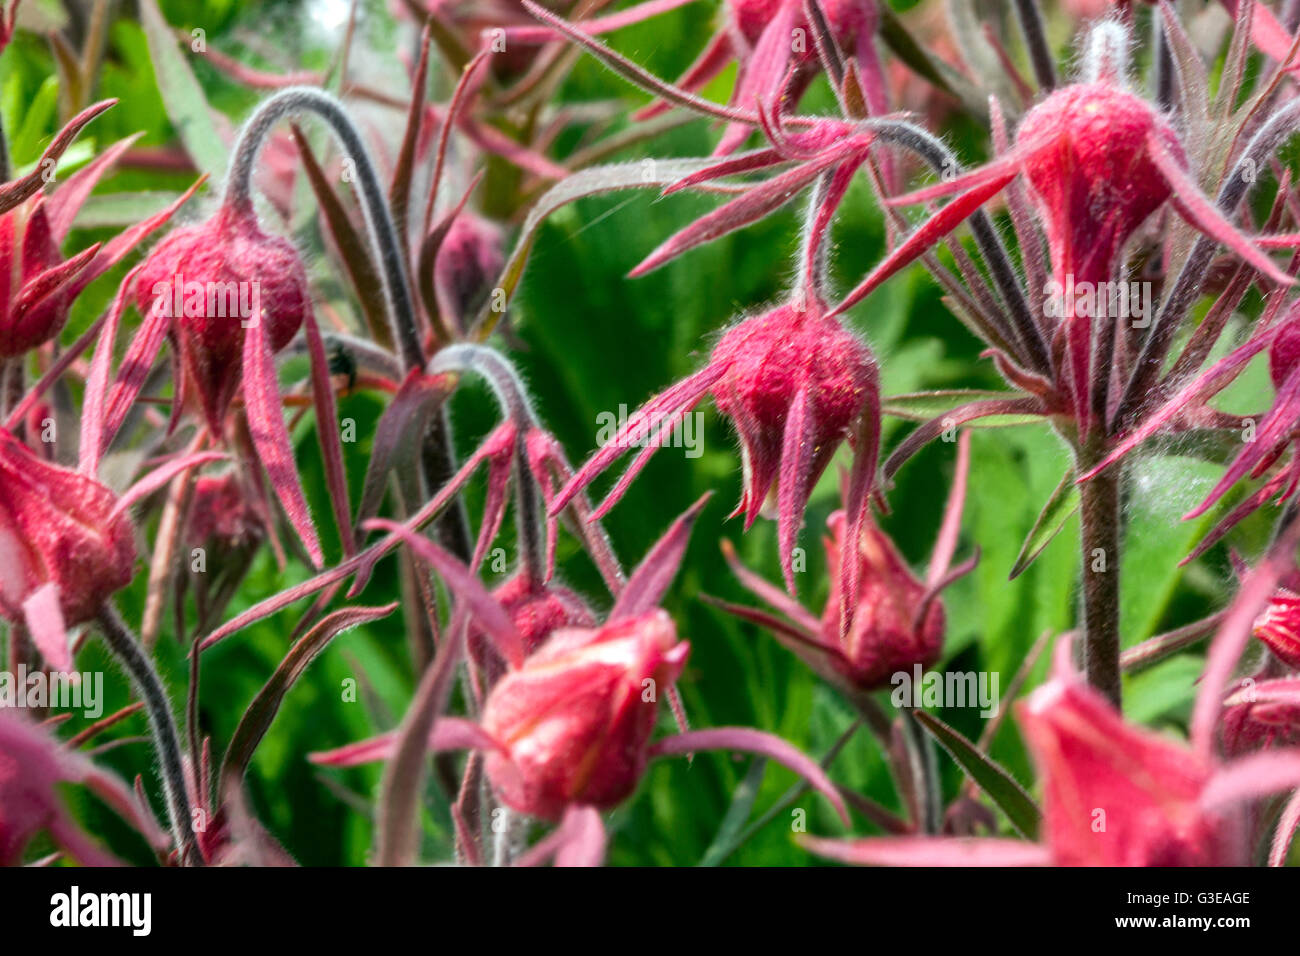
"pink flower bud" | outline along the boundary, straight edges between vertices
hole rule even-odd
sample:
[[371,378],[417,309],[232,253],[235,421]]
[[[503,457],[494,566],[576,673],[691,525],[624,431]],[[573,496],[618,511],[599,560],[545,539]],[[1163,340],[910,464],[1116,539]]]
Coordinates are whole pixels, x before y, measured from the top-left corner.
[[64,623],[70,627],[93,618],[109,595],[126,586],[132,579],[136,554],[133,528],[126,512],[114,512],[118,499],[111,490],[93,479],[41,459],[8,432],[0,428],[0,614],[12,621],[23,621],[22,603],[37,589],[51,582],[57,585]]
[[1300,669],[1300,594],[1287,588],[1279,588],[1263,611],[1254,622],[1253,634],[1267,645],[1276,656],[1290,667]]
[[932,595],[926,604],[927,588],[915,577],[888,537],[868,517],[855,556],[860,563],[859,596],[846,633],[842,634],[841,603],[841,575],[847,519],[844,510],[834,512],[827,521],[833,535],[825,540],[831,589],[822,617],[822,640],[841,651],[831,662],[855,688],[866,690],[887,686],[893,673],[911,673],[915,665],[930,667],[941,653],[945,628],[945,614],[940,600]]
[[1126,240],[1170,195],[1170,186],[1151,158],[1146,138],[1153,133],[1182,165],[1184,154],[1173,130],[1148,103],[1107,80],[1061,87],[1026,114],[1016,135],[1019,145],[1042,139],[1055,139],[1055,148],[1034,149],[1026,155],[1024,169],[1037,199],[1048,237],[1053,266],[1059,277],[1071,273],[1077,281],[1109,281],[1110,267]]
[[1269,366],[1270,376],[1275,388],[1281,388],[1300,360],[1300,310],[1294,310],[1279,330],[1269,350]]
[[154,249],[142,267],[136,283],[137,304],[143,315],[156,306],[172,319],[172,333],[177,344],[186,391],[194,388],[211,430],[220,435],[223,416],[241,383],[246,322],[265,321],[272,351],[283,349],[299,330],[310,309],[310,295],[304,267],[294,246],[284,238],[269,236],[260,229],[251,205],[222,207],[209,221],[174,231]]
[[643,615],[593,629],[569,628],[556,631],[520,668],[503,676],[488,697],[480,725],[503,749],[487,754],[486,771],[501,799],[516,811],[554,821],[571,805],[587,805],[602,809],[614,806],[633,792],[643,773],[658,712],[657,702],[681,673],[690,645],[678,640],[672,619],[660,609]]
[[486,299],[504,264],[501,231],[492,223],[463,211],[453,221],[439,249],[434,265],[434,280],[441,308],[451,310],[459,322],[472,317]]
[[[1300,706],[1288,700],[1254,700],[1246,699],[1236,703],[1229,703],[1224,710],[1222,720],[1224,752],[1230,758],[1273,747],[1290,747],[1300,745]],[[1256,688],[1267,686],[1265,681],[1257,679]],[[1248,693],[1239,696],[1252,696]]]
[[1045,833],[1057,865],[1149,866],[1224,865],[1239,863],[1236,818],[1214,814],[1201,807],[1201,796],[1215,769],[1196,752],[1153,732],[1127,724],[1105,699],[1074,676],[1050,681],[1019,706],[1020,724],[1043,777]]
[[[555,631],[562,628],[589,628],[595,625],[594,615],[578,595],[563,586],[538,584],[528,573],[521,571],[497,587],[493,595],[509,615],[522,641],[524,653],[531,654]],[[486,672],[488,685],[494,685],[506,669],[506,663],[481,629],[471,627],[468,639],[468,648],[473,661]]]
[[[797,469],[802,491],[792,496],[800,514],[812,488],[849,432],[853,421],[867,408],[877,387],[875,362],[867,346],[835,319],[825,317],[819,305],[804,310],[792,303],[737,324],[724,335],[712,353],[710,364],[726,370],[711,390],[719,411],[733,419],[741,441],[745,473],[744,496],[738,508],[750,524],[763,509],[782,462],[787,426],[800,428],[802,434],[794,437],[803,456],[803,468]],[[797,400],[801,401],[803,421],[795,424],[791,414]]]
[[222,550],[234,550],[244,545],[258,543],[265,534],[267,522],[237,470],[230,470],[216,475],[202,475],[195,479],[188,517],[186,539],[191,547],[214,546]]

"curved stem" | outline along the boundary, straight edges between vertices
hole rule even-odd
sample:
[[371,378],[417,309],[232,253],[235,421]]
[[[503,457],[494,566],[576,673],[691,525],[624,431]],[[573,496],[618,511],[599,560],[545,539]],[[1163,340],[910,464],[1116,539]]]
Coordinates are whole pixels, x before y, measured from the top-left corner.
[[107,603],[100,610],[98,621],[110,650],[128,673],[145,706],[159,763],[170,825],[181,859],[193,865],[202,865],[202,860],[197,851],[188,801],[178,731],[164,687],[152,663],[113,606]]
[[[224,198],[228,206],[252,205],[251,177],[260,148],[276,123],[294,114],[309,112],[324,120],[355,169],[363,213],[381,275],[390,322],[405,372],[423,367],[425,357],[420,338],[407,266],[406,246],[395,225],[373,161],[361,135],[343,105],[327,92],[309,87],[290,87],[266,99],[248,120],[236,144]],[[421,461],[428,492],[432,494],[456,472],[450,423],[444,412],[433,417],[423,442]],[[439,519],[438,529],[445,545],[466,561],[470,555],[468,520],[462,503]]]
[[516,491],[516,527],[525,571],[539,583],[544,579],[547,564],[546,555],[545,505],[541,491],[529,465],[526,443],[528,431],[540,426],[523,383],[512,363],[502,354],[489,346],[470,343],[461,343],[448,346],[439,351],[429,363],[426,370],[431,375],[450,373],[479,375],[490,385],[503,417],[517,425],[513,466]]
[[330,94],[311,87],[290,87],[262,102],[245,125],[236,144],[225,191],[225,205],[246,206],[252,203],[252,175],[261,147],[276,124],[287,117],[304,112],[314,114],[324,120],[354,168],[363,213],[383,282],[394,339],[398,344],[406,369],[423,365],[423,351],[420,341],[402,241],[398,235],[373,160],[358,130],[342,104]]

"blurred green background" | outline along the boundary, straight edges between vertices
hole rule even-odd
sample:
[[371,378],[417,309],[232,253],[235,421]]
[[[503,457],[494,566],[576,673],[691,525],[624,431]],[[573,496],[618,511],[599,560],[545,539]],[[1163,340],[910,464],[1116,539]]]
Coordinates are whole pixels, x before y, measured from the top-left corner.
[[[701,365],[717,335],[737,317],[778,301],[787,285],[801,213],[798,202],[764,222],[690,253],[644,279],[628,280],[625,273],[661,241],[719,200],[683,195],[661,199],[649,191],[581,201],[552,216],[539,235],[511,316],[522,346],[513,352],[542,416],[577,464],[595,447],[599,413],[631,408]],[[774,525],[760,521],[748,535],[726,517],[740,494],[740,458],[730,427],[705,404],[703,456],[688,460],[680,449],[663,449],[606,522],[618,554],[631,567],[674,517],[706,490],[715,490],[666,605],[693,650],[680,687],[693,726],[751,725],[779,734],[816,756],[824,753],[854,719],[851,709],[765,634],[702,603],[703,593],[754,605],[720,560],[719,539],[733,539],[744,562],[775,581],[779,578]],[[369,804],[378,789],[379,767],[321,773],[305,755],[393,727],[411,696],[413,680],[401,621],[396,616],[340,636],[293,689],[249,770],[250,801],[265,826],[304,864],[362,864],[372,843]],[[1039,634],[1073,626],[1078,530],[1073,520],[1023,576],[1007,581],[1021,543],[1068,465],[1065,447],[1044,425],[974,432],[970,492],[957,559],[982,548],[979,569],[946,593],[948,632],[942,667],[999,673],[1004,690]],[[1228,585],[1221,548],[1185,573],[1176,565],[1208,522],[1180,524],[1177,517],[1204,492],[1218,469],[1187,457],[1142,458],[1128,492],[1123,621],[1125,645],[1194,619],[1221,603]],[[612,863],[694,865],[707,858],[751,759],[703,755],[653,764],[638,794],[609,816]],[[880,358],[885,395],[931,388],[1000,387],[977,343],[944,307],[934,281],[914,267],[851,312],[850,321]],[[337,42],[338,2],[162,2],[172,27],[204,30],[209,45],[265,70],[324,69]],[[69,169],[124,135],[143,130],[143,146],[175,144],[177,137],[134,3],[118,4],[94,97],[118,96],[120,104],[90,127],[63,166]],[[241,632],[203,657],[201,723],[219,757],[244,708],[283,656],[296,618],[291,610]],[[49,41],[25,31],[0,61],[0,107],[16,166],[31,163],[60,124],[61,90]],[[937,441],[901,470],[882,524],[915,567],[927,560],[951,477],[955,445]],[[674,77],[692,60],[717,20],[717,4],[703,0],[613,36],[612,45],[660,75]],[[112,233],[117,222],[193,181],[192,173],[125,168],[108,180],[87,210],[90,226],[71,238],[77,248]],[[1161,726],[1183,725],[1200,665],[1196,654],[1177,657],[1133,679],[1125,692],[1131,718]],[[857,182],[834,229],[835,288],[848,289],[882,255],[884,231],[864,182]],[[363,5],[353,70],[395,70],[411,46],[412,25],[394,23],[387,3],[369,0]],[[821,536],[839,495],[834,467],[816,490],[802,535],[808,568],[798,576],[800,599],[818,613],[827,591]],[[900,811],[878,744],[863,730],[832,767],[832,777]],[[806,865],[814,861],[794,844],[787,810],[729,855],[728,864]],[[632,108],[647,98],[584,56],[559,94],[566,101],[621,98]],[[186,58],[203,93],[232,129],[257,99],[196,56]],[[345,448],[355,504],[382,398],[359,393],[343,400],[340,415],[356,419],[359,441]],[[706,155],[718,135],[706,122],[692,122],[616,158]],[[98,803],[70,790],[78,815],[119,854],[144,862],[144,845]],[[453,400],[461,455],[494,424],[495,409],[485,389],[472,385]],[[567,536],[560,546],[561,577],[601,608],[610,603],[593,568]],[[305,576],[299,568],[281,574],[265,552],[252,567],[231,613]],[[99,758],[128,778],[140,773],[159,808],[149,744],[128,739]],[[311,416],[294,433],[315,514],[328,513]],[[323,296],[341,295],[337,268],[326,256],[313,218],[297,234]],[[769,766],[736,813],[754,820],[795,781],[790,773]],[[64,342],[100,313],[126,267],[97,282],[80,300]],[[426,859],[446,859],[451,851],[446,806],[430,788]],[[997,737],[992,754],[1028,785],[1034,775],[1010,720]],[[157,653],[179,707],[186,679],[185,649],[166,629]],[[80,669],[109,669],[110,711],[126,702],[126,683],[93,640],[77,661]],[[964,161],[977,162],[989,147],[975,123],[958,120],[947,132]],[[820,797],[800,797],[812,834],[846,833]],[[395,563],[387,561],[360,600],[371,605],[397,599]],[[1241,411],[1259,407],[1267,381],[1252,370],[1237,393]],[[939,714],[973,740],[984,724],[975,709]],[[128,620],[139,621],[146,575],[120,600]],[[834,102],[820,81],[803,100],[804,111],[829,112]],[[961,777],[941,754],[946,797],[955,797]],[[1265,529],[1261,519],[1233,538],[1249,550]],[[126,739],[146,731],[137,715],[109,735]],[[343,702],[341,687],[351,677],[363,684],[359,703]],[[888,420],[886,450],[911,426]],[[725,99],[730,73],[707,91]],[[472,513],[481,505],[481,482],[469,494]],[[855,817],[852,833],[873,833],[870,823]],[[396,135],[379,145],[381,154],[396,153]],[[301,377],[302,365],[289,362],[284,377]],[[513,535],[508,525],[500,542],[510,553]]]

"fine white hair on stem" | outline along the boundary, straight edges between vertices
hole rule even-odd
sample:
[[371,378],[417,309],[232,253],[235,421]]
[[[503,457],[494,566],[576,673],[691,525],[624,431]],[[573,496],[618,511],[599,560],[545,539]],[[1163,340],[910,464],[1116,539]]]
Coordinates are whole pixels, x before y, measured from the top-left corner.
[[1123,24],[1114,19],[1103,19],[1091,27],[1085,40],[1081,65],[1081,80],[1087,84],[1107,80],[1123,84],[1128,73],[1131,39],[1129,32]]

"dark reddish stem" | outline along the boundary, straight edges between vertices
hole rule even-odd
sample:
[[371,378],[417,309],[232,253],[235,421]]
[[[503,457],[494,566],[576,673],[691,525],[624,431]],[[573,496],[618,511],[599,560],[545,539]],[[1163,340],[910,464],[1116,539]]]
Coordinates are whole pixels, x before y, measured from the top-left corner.
[[[1088,683],[1108,698],[1118,710],[1121,704],[1120,629],[1120,541],[1121,529],[1120,492],[1121,468],[1112,468],[1081,485],[1082,594],[1084,633],[1084,667]],[[1080,474],[1089,469],[1104,456],[1104,442],[1098,437],[1090,437],[1078,451],[1077,460]]]

